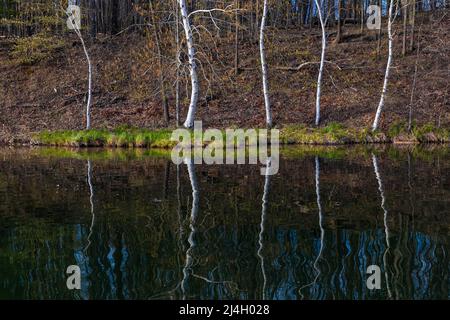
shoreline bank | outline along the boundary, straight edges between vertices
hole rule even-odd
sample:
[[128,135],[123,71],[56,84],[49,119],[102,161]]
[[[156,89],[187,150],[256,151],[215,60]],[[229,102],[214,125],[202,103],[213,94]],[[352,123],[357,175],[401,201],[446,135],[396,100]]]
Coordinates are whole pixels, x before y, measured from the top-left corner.
[[[349,128],[333,123],[324,127],[312,128],[301,126],[287,126],[279,129],[281,145],[318,145],[329,146],[379,144],[450,144],[450,129],[444,128],[437,128],[431,125],[426,125],[415,127],[409,132],[401,125],[396,124],[386,132],[373,132],[367,128],[361,129]],[[96,147],[125,148],[170,149],[179,143],[171,140],[172,132],[177,128],[167,129],[149,129],[124,127],[111,130],[104,129],[55,131],[45,131],[33,134],[26,138],[11,138],[7,140],[0,139],[0,145],[9,146],[42,146],[88,148]],[[212,141],[206,141],[202,138],[204,147]],[[224,137],[226,130],[222,130]]]

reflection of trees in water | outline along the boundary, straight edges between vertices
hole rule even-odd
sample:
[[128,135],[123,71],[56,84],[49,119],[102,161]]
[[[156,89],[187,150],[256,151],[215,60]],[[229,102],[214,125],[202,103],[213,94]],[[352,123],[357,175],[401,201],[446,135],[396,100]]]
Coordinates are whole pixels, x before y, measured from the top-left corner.
[[189,159],[187,163],[188,172],[192,190],[192,205],[190,217],[190,229],[191,231],[188,238],[189,247],[186,251],[185,265],[183,269],[183,278],[181,283],[181,287],[183,299],[186,299],[187,283],[189,277],[193,272],[192,268],[193,266],[193,259],[192,252],[195,248],[196,243],[194,238],[195,236],[199,207],[199,192],[197,180],[195,172],[195,167],[192,161]]
[[185,264],[183,268],[183,277],[180,284],[182,298],[186,299],[193,295],[193,293],[189,293],[192,289],[189,283],[195,280],[206,283],[206,286],[210,286],[209,291],[213,292],[216,291],[220,293],[224,296],[230,295],[230,290],[236,290],[236,284],[226,280],[216,280],[214,274],[218,268],[217,266],[206,272],[206,275],[202,275],[201,270],[195,270],[195,266],[200,264],[201,256],[198,256],[194,253],[201,250],[196,250],[198,246],[196,236],[199,226],[199,211],[200,193],[194,162],[187,158],[186,162],[190,184],[192,189],[192,202],[189,227],[190,231],[187,241],[188,241],[188,247],[186,251]]
[[260,231],[258,239],[259,248],[257,252],[260,262],[261,271],[263,282],[261,292],[262,290],[262,294],[261,299],[266,300],[267,298],[266,294],[267,284],[267,276],[265,268],[264,258],[263,254],[264,236],[264,231],[265,227],[264,227],[266,219],[267,211],[269,203],[270,181],[271,177],[269,174],[270,158],[266,164],[265,180],[262,201],[261,218],[260,227]]
[[[180,203],[170,183],[175,167],[170,168],[170,175],[167,179],[165,166],[147,166],[146,170],[133,175],[146,177],[142,185],[130,187],[124,177],[128,177],[128,167],[121,167],[119,174],[95,162],[95,180],[91,174],[95,195],[95,231],[89,236],[91,223],[79,224],[91,212],[86,206],[91,202],[73,203],[79,215],[69,215],[72,208],[63,205],[46,209],[65,213],[64,217],[71,217],[73,224],[52,224],[36,215],[28,215],[26,224],[8,227],[1,237],[0,262],[3,276],[10,280],[5,286],[19,297],[70,297],[61,278],[68,264],[73,264],[73,253],[85,249],[89,237],[90,298],[129,298],[168,297],[160,294],[178,285],[182,279],[189,234],[192,230],[185,225],[185,214],[179,219],[178,212],[192,212],[191,201],[186,209],[186,200],[180,195]],[[322,204],[323,211],[327,212],[326,231],[322,239],[326,245],[317,264],[321,273],[314,291],[302,291],[307,298],[383,298],[383,295],[367,291],[365,287],[365,267],[370,264],[383,264],[383,255],[386,249],[386,225],[388,229],[391,248],[387,260],[393,297],[446,297],[448,290],[446,281],[448,261],[446,248],[436,232],[425,233],[413,229],[403,219],[403,227],[398,225],[392,216],[396,199],[391,197],[387,187],[400,180],[390,174],[388,164],[379,171],[389,204],[388,224],[355,226],[346,221],[346,226],[333,225],[325,191],[328,183],[335,183],[338,187],[347,181],[337,181],[330,174],[334,166],[340,169],[343,178],[348,170],[340,162],[324,161],[327,170],[320,172]],[[189,297],[208,298],[224,298],[228,297],[259,298],[263,282],[258,253],[261,230],[261,187],[257,192],[247,191],[241,173],[246,170],[234,168],[213,181],[206,178],[210,168],[202,168],[201,175],[197,166],[197,174],[202,187],[202,213],[197,225],[194,240],[195,273],[188,280]],[[282,172],[270,182],[271,205],[267,209],[263,237],[263,251],[267,298],[298,299],[298,287],[314,279],[317,274],[314,265],[320,251],[321,235],[306,224],[310,216],[317,222],[317,213],[296,214],[291,220],[285,219],[288,207],[292,207],[292,199],[284,198],[293,187],[288,174]],[[358,167],[358,176],[370,192],[367,198],[354,198],[355,206],[363,201],[368,212],[360,212],[362,216],[380,212],[380,198],[376,192],[374,180],[366,178],[374,175],[373,162],[371,167]],[[313,174],[309,183],[305,183],[303,192],[291,191],[306,206],[314,208],[317,204],[317,193],[314,187]],[[86,181],[86,161],[68,164],[81,173],[79,181],[72,178],[71,187],[87,195],[91,194]],[[428,190],[421,188],[416,193],[404,182],[406,206],[411,198],[418,222],[425,209],[416,198]],[[57,179],[59,168],[52,177],[40,176],[40,185],[61,183],[62,188],[71,182],[62,183]],[[205,281],[200,275],[207,279],[232,281],[239,289],[237,294],[226,285]],[[186,248],[179,254],[180,219],[185,231]],[[427,185],[425,174],[413,172],[410,185],[415,188],[416,176],[421,174],[421,185]],[[167,201],[153,202],[154,196],[167,189]],[[180,186],[190,190],[191,185],[187,174],[182,176]],[[395,261],[393,251],[397,248],[404,254]],[[397,278],[403,272],[411,284]],[[12,258],[14,269],[4,263]],[[351,202],[345,202],[345,209],[352,210]],[[35,195],[31,207],[38,208]],[[27,203],[15,197],[15,204]],[[179,297],[182,291],[178,291],[169,295]],[[29,173],[23,180],[35,178]],[[33,260],[26,260],[25,256],[34,256]],[[286,199],[286,207],[279,206]],[[294,170],[286,164],[290,173]]]
[[378,183],[378,188],[381,199],[381,207],[384,213],[383,217],[385,234],[386,245],[386,249],[383,255],[384,274],[385,274],[386,287],[389,299],[393,297],[392,296],[389,279],[389,270],[387,264],[387,255],[391,247],[390,242],[390,234],[388,224],[388,212],[385,206],[385,202],[386,202],[384,193],[384,189],[382,180],[378,164],[378,160],[374,153],[372,154],[372,158],[375,175]]
[[319,277],[321,273],[319,268],[318,263],[321,258],[324,247],[325,231],[323,225],[323,216],[321,199],[320,192],[320,160],[317,155],[315,158],[315,182],[316,200],[318,211],[319,218],[320,238],[320,248],[316,258],[314,261],[313,266],[316,274],[313,281],[309,284],[303,286],[298,290],[301,298],[303,298],[302,290],[304,290],[310,287],[312,290],[316,289],[315,286]]

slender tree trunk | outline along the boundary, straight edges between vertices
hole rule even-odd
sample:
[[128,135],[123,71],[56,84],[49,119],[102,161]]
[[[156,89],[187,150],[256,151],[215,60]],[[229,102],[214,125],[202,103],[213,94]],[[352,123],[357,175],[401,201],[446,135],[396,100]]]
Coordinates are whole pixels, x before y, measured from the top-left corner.
[[166,92],[166,88],[163,74],[163,70],[164,66],[163,67],[162,53],[160,35],[161,33],[160,24],[156,22],[156,19],[153,7],[152,0],[149,0],[149,5],[151,22],[153,26],[154,35],[157,51],[158,57],[159,77],[161,96],[163,107],[163,114],[166,125],[168,125],[170,120],[169,116],[168,105],[168,101]]
[[259,19],[260,11],[260,0],[256,0],[256,11],[255,28],[256,30],[255,35],[257,35],[259,30],[259,23],[260,17]]
[[176,118],[176,126],[179,127],[180,125],[180,70],[181,66],[180,55],[180,44],[179,21],[179,8],[177,3],[175,3],[176,27],[175,31],[176,51],[176,62],[177,66],[176,73],[175,92]]
[[390,71],[391,66],[393,58],[393,41],[392,26],[393,4],[394,0],[391,0],[390,3],[388,15],[388,44],[389,48],[388,55],[388,59],[386,68],[384,81],[383,88],[379,104],[376,113],[372,128],[372,131],[376,131],[378,129],[381,116],[384,107],[387,90]]
[[410,51],[414,51],[415,25],[416,6],[416,0],[410,0],[410,11],[411,9],[410,16],[410,23],[411,27],[410,32]]
[[336,44],[340,42],[341,41],[342,27],[342,20],[341,22],[342,14],[342,1],[344,0],[338,0],[338,13],[337,28],[337,32],[335,41],[334,41]]
[[360,4],[361,9],[360,12],[360,32],[362,36],[364,32],[365,11],[365,1],[361,1]]
[[189,67],[190,71],[191,83],[191,98],[188,113],[184,125],[187,129],[193,127],[194,123],[195,114],[197,109],[198,98],[199,94],[199,87],[198,80],[197,67],[195,59],[195,52],[193,36],[185,0],[178,0],[179,5],[183,23],[186,39],[188,51]]
[[88,131],[91,127],[91,120],[90,111],[92,95],[92,65],[86,46],[80,32],[80,39],[82,43],[84,52],[85,53],[88,64],[88,98],[86,108],[86,128]]
[[89,10],[90,20],[90,25],[89,27],[91,40],[96,38],[97,28],[97,9],[95,0],[89,0],[89,6],[90,12]]
[[240,0],[235,0],[236,13],[235,14],[235,75],[237,76],[239,72],[239,22],[239,16]]
[[403,0],[402,3],[403,26],[402,51],[402,56],[404,56],[406,55],[406,51],[407,31],[407,26],[408,8],[408,4],[409,6],[408,0]]
[[327,45],[325,24],[322,11],[320,6],[318,0],[315,0],[315,2],[317,9],[321,27],[322,33],[322,44],[321,59],[318,78],[317,82],[316,103],[316,113],[315,126],[319,126],[320,122],[321,100],[321,89],[323,74],[325,59],[326,49]]
[[112,0],[111,17],[111,34],[115,35],[115,34],[119,33],[120,25],[119,17],[120,11],[120,7],[119,0]]
[[[379,30],[378,28],[377,45],[377,57],[378,59],[381,55],[381,48],[382,30],[382,20],[381,22]],[[380,9],[382,5],[382,0],[378,0],[378,4],[380,7]],[[382,10],[381,8],[380,10],[380,15],[382,15]]]
[[[90,57],[84,40],[80,29],[78,27],[80,26],[73,25],[75,33],[76,33],[80,40],[82,44],[83,50],[85,54],[87,60],[88,66],[88,95],[86,109],[86,128],[88,131],[91,127],[90,109],[91,105],[92,91],[92,65]],[[66,13],[69,18],[71,13],[67,11]]]
[[[411,92],[409,108],[408,125],[408,132],[412,132],[412,124],[413,112],[414,100],[416,85],[418,69],[419,58],[420,50],[420,40],[419,40],[417,49],[417,53],[415,63],[415,69],[413,78],[413,82]],[[419,29],[419,37],[420,35],[420,27]]]
[[266,115],[266,124],[269,128],[272,127],[272,119],[270,101],[269,91],[268,78],[268,74],[264,42],[265,32],[266,23],[268,11],[268,0],[264,0],[263,17],[262,15],[260,34],[260,54],[262,70],[263,89],[265,105]]

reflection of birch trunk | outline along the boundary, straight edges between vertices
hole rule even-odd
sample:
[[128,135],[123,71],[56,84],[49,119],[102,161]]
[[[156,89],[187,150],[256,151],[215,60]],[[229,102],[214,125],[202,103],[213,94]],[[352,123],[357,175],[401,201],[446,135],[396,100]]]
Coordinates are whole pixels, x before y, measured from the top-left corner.
[[264,224],[266,219],[268,204],[268,200],[270,189],[270,179],[271,175],[269,175],[270,159],[268,159],[266,165],[266,169],[264,189],[262,201],[261,221],[260,225],[259,242],[258,240],[259,245],[259,249],[257,253],[260,259],[261,263],[261,270],[263,278],[262,299],[265,301],[266,297],[265,293],[267,284],[267,276],[265,270],[264,258],[262,253],[263,249],[263,244]]
[[408,152],[408,178],[409,196],[409,200],[411,209],[412,219],[412,226],[414,230],[415,216],[415,209],[413,199],[413,192],[414,190],[412,185],[411,168],[411,154],[412,153]]
[[272,119],[270,101],[268,81],[268,74],[266,58],[264,39],[265,35],[265,30],[268,11],[268,1],[264,0],[263,14],[261,23],[260,32],[260,55],[262,71],[263,91],[265,104],[266,116],[266,123],[268,127],[272,127]]
[[299,290],[299,294],[303,297],[301,290],[307,287],[314,285],[317,281],[321,273],[321,272],[318,266],[318,263],[321,258],[324,246],[325,236],[325,231],[323,225],[323,215],[321,202],[320,191],[320,160],[318,156],[316,156],[315,161],[315,178],[316,196],[316,200],[318,208],[319,220],[319,226],[321,234],[320,237],[320,247],[319,252],[314,262],[313,266],[316,271],[316,275],[313,281],[309,284],[302,286]]
[[320,161],[318,156],[317,155],[315,160],[316,168],[315,180],[316,184],[316,196],[318,209],[319,217],[319,225],[321,233],[320,242],[320,248],[319,253],[314,264],[315,269],[318,271],[318,275],[316,277],[316,281],[320,273],[320,271],[317,266],[318,261],[321,257],[324,245],[324,240],[325,232],[323,226],[323,215],[321,202],[320,191]]
[[379,169],[377,157],[372,153],[372,158],[373,162],[374,170],[378,184],[378,187],[381,198],[381,207],[384,213],[384,224],[385,232],[386,248],[385,252],[383,256],[383,264],[384,264],[386,284],[389,297],[390,299],[392,296],[390,288],[388,272],[387,265],[387,254],[390,249],[390,243],[389,239],[390,237],[388,225],[387,220],[388,212],[385,206],[385,198],[383,185],[382,180]]
[[192,268],[193,262],[192,251],[195,246],[195,242],[194,238],[196,230],[195,226],[198,214],[199,198],[199,192],[198,185],[195,173],[195,167],[192,159],[187,159],[186,163],[187,165],[190,180],[192,189],[192,205],[191,212],[190,227],[191,231],[188,240],[189,248],[186,252],[186,257],[185,266],[183,270],[183,279],[181,285],[182,290],[183,294],[183,298],[186,298],[186,291],[187,281],[189,277],[192,273]]
[[315,161],[315,173],[316,195],[316,199],[318,208],[319,220],[320,234],[321,232],[320,241],[320,249],[316,259],[314,263],[314,267],[317,273],[313,283],[314,285],[317,281],[318,277],[319,277],[321,272],[319,268],[318,267],[318,262],[321,258],[324,246],[324,241],[325,231],[323,225],[323,215],[321,202],[320,191],[320,160],[318,156],[316,156]]
[[180,174],[180,166],[178,163],[176,169],[177,181],[177,201],[178,205],[177,209],[179,221],[179,235],[180,243],[183,238],[183,235],[184,233],[182,224],[183,225],[182,220],[183,222],[181,211],[181,193]]
[[188,52],[189,65],[191,81],[191,99],[187,117],[184,125],[187,129],[193,127],[194,123],[194,119],[197,108],[198,97],[199,93],[199,87],[198,80],[197,67],[195,59],[195,52],[193,36],[188,13],[186,5],[186,0],[178,0],[181,12],[186,39],[187,44]]
[[91,213],[91,221],[90,230],[87,238],[88,242],[88,243],[84,250],[86,252],[90,245],[91,245],[91,241],[90,239],[92,235],[95,220],[94,203],[93,201],[94,197],[94,190],[92,182],[92,167],[91,160],[88,160],[87,180],[88,182],[90,194],[89,201],[90,201]]

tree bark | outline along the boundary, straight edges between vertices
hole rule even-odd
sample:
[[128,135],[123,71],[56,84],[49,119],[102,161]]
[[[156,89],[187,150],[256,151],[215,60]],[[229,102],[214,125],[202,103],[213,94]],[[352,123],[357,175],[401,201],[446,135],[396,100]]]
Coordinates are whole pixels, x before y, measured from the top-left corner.
[[184,125],[187,129],[193,127],[194,123],[195,114],[197,109],[199,90],[197,67],[195,59],[195,51],[193,37],[190,22],[186,5],[186,0],[178,0],[179,4],[187,43],[190,74],[191,80],[191,98],[188,113]]
[[179,127],[180,125],[180,70],[181,66],[180,55],[180,44],[179,21],[179,8],[177,3],[175,3],[175,14],[176,18],[175,19],[176,27],[175,31],[176,53],[176,71],[175,94],[175,105],[176,121],[176,126]]
[[393,41],[392,26],[393,4],[394,0],[391,0],[390,3],[388,15],[388,44],[389,48],[388,55],[388,59],[385,74],[384,82],[381,96],[378,107],[376,113],[372,128],[372,131],[376,131],[378,129],[381,116],[384,107],[386,94],[387,94],[388,80],[389,80],[390,70],[393,58]]
[[265,50],[265,46],[264,42],[265,32],[266,23],[268,10],[268,0],[264,0],[263,16],[262,16],[260,32],[260,54],[262,71],[263,91],[265,104],[266,116],[266,124],[268,128],[272,127],[272,119],[270,101],[269,91],[268,78],[268,74]]
[[158,56],[159,78],[161,94],[161,98],[163,107],[163,114],[166,125],[168,125],[170,120],[169,116],[168,105],[168,101],[166,92],[166,88],[163,73],[163,67],[164,69],[162,58],[162,53],[160,35],[161,33],[160,24],[156,22],[156,19],[152,3],[152,0],[149,0],[150,17],[154,33],[154,35],[157,51]]
[[407,23],[408,11],[408,7],[409,5],[408,0],[403,0],[402,2],[403,28],[402,47],[402,56],[404,56],[406,55],[406,51],[407,45],[406,47],[407,35]]
[[336,37],[334,42],[337,44],[338,42],[339,44],[341,40],[342,28],[342,20],[341,22],[342,14],[342,0],[338,0],[338,13],[337,28],[337,32]]
[[323,74],[325,59],[326,49],[327,45],[325,25],[322,12],[318,0],[315,0],[315,2],[317,9],[321,27],[322,33],[322,44],[321,59],[318,78],[317,82],[316,103],[316,113],[315,126],[319,126],[320,122],[321,96],[321,89]]
[[235,75],[237,76],[239,72],[239,22],[239,16],[240,2],[239,0],[235,0],[236,13],[235,14]]
[[411,1],[410,6],[411,11],[410,14],[410,23],[411,27],[410,34],[410,51],[412,51],[414,50],[415,32],[415,25],[416,7],[416,0],[409,0]]

